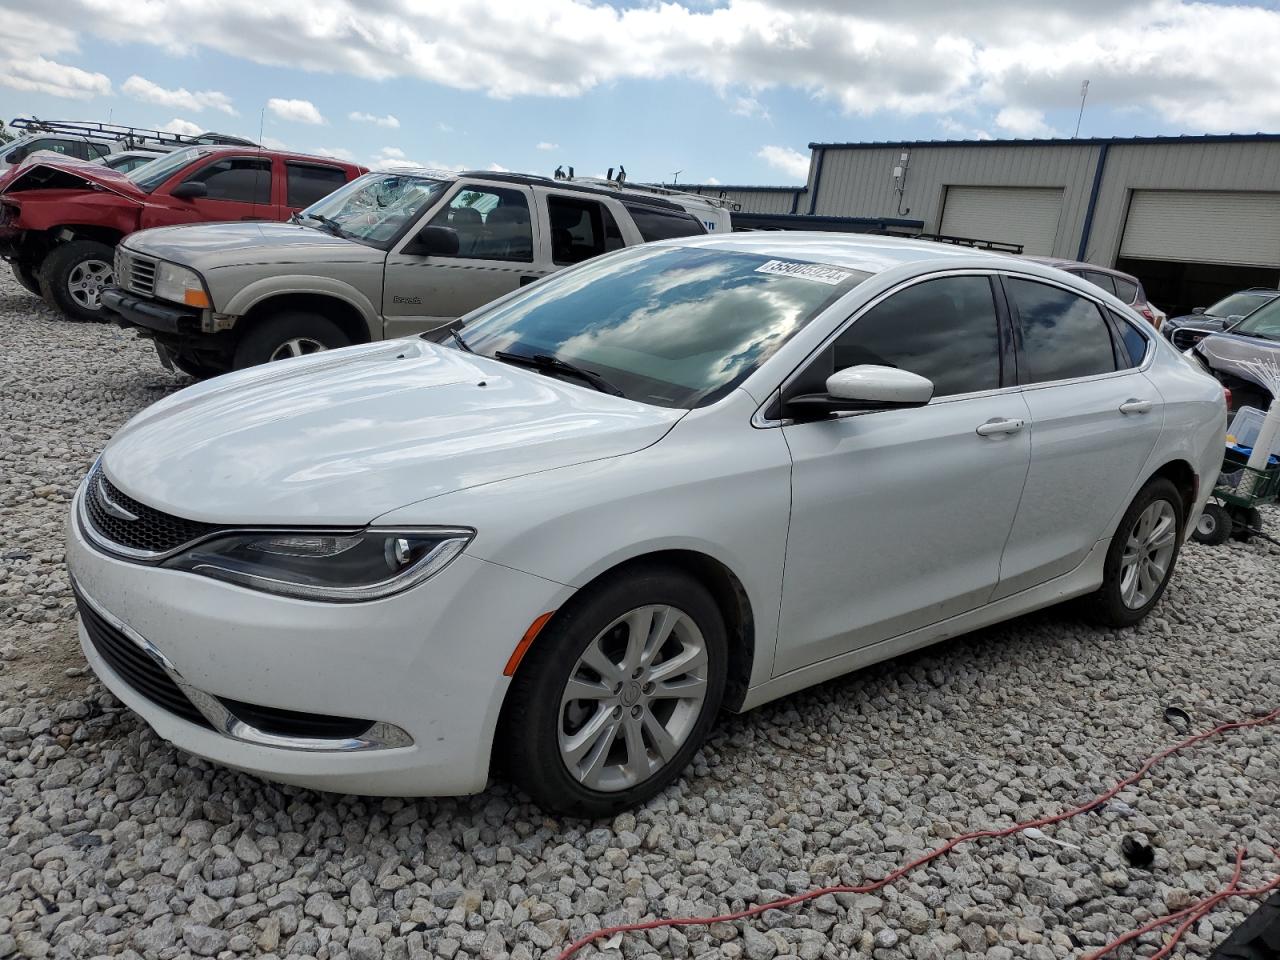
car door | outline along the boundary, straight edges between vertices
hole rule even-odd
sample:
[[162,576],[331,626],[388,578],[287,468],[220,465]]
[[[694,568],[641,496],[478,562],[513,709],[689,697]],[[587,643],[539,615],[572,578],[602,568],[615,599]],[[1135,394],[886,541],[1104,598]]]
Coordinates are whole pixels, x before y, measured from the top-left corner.
[[[485,304],[550,271],[550,264],[535,258],[537,232],[530,189],[512,184],[462,183],[433,216],[400,239],[387,258],[384,279],[383,313],[387,338],[407,335],[432,329]],[[415,239],[419,229],[426,225],[449,227],[458,235],[458,252],[453,255],[426,255],[415,251]]]
[[1163,398],[1120,346],[1101,304],[1063,285],[1040,278],[1006,276],[1003,282],[1020,344],[1019,373],[1031,420],[1031,464],[1022,501],[1005,553],[997,598],[1016,593],[1073,570],[1108,532],[1110,523],[1122,512],[1159,435],[1163,420]]
[[810,422],[783,422],[782,429],[793,459],[791,520],[787,542],[780,632],[774,671],[777,675],[938,622],[985,604],[998,583],[1002,552],[1017,510],[1029,463],[1027,411],[1016,383],[1012,337],[991,273],[931,276],[897,289],[852,320],[784,391],[813,392],[834,371],[858,364],[890,365],[917,373],[935,382],[934,398],[924,407],[846,415]]
[[273,158],[252,155],[224,156],[206,162],[193,171],[166,184],[165,190],[170,193],[180,183],[202,183],[207,191],[205,196],[184,199],[170,198],[165,219],[169,223],[234,221],[239,220],[281,220],[280,206],[273,191]]

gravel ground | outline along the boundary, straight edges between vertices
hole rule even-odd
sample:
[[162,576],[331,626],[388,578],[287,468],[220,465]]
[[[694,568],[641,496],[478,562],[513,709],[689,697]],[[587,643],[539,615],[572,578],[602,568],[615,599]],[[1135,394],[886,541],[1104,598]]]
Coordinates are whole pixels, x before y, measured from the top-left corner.
[[[721,723],[687,778],[642,810],[598,824],[549,819],[503,783],[476,797],[453,800],[370,800],[281,788],[189,757],[160,740],[86,673],[79,655],[61,542],[69,495],[102,443],[134,411],[187,381],[162,370],[149,347],[113,327],[66,323],[16,286],[0,277],[0,322],[5,332],[0,423],[0,956],[308,956],[324,960],[423,957],[542,958],[596,925],[656,916],[718,913],[833,882],[861,883],[959,832],[1049,813],[1095,794],[1177,736],[1161,715],[1169,703],[1186,708],[1196,729],[1280,707],[1280,563],[1268,544],[1188,547],[1166,600],[1139,630],[1091,630],[1066,610],[1049,611],[896,660]],[[604,951],[609,957],[994,958],[1075,956],[1225,883],[1237,846],[1248,847],[1244,881],[1256,885],[1280,869],[1269,848],[1280,847],[1280,725],[1231,734],[1166,763],[1109,808],[1045,830],[1056,841],[1013,838],[963,847],[874,896],[833,896],[755,921],[635,935]],[[1205,956],[1253,907],[1235,899],[1193,928],[1184,941],[1187,956]],[[1156,849],[1150,870],[1126,866],[1119,843],[1140,834]],[[1151,955],[1160,941],[1151,935],[1118,956]]]

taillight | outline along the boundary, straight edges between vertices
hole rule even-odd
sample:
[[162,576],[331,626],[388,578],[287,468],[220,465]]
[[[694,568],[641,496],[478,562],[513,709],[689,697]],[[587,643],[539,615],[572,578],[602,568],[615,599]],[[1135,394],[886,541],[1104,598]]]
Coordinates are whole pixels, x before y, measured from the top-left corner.
[[1232,405],[1232,391],[1224,385],[1223,390],[1224,397],[1228,410],[1230,410]]
[[1151,323],[1154,328],[1158,330],[1160,326],[1155,314],[1149,306],[1144,306],[1139,309],[1140,314]]

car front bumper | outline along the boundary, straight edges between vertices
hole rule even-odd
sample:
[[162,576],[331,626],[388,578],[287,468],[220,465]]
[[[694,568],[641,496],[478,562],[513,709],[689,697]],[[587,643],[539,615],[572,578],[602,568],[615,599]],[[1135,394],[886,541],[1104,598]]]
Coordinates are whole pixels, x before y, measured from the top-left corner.
[[[502,669],[532,620],[562,603],[570,588],[463,554],[434,578],[399,595],[366,603],[342,604],[307,602],[253,591],[197,575],[120,560],[92,547],[79,527],[77,495],[68,529],[68,565],[82,603],[87,603],[166,670],[209,723],[162,705],[145,679],[113,667],[80,618],[79,637],[86,658],[104,684],[166,740],[194,754],[275,781],[341,793],[408,796],[457,795],[481,791],[487,783],[495,729],[509,681]],[[226,710],[216,723],[222,701],[315,715],[367,718],[375,723],[362,738],[271,737]]]
[[159,302],[132,295],[118,288],[108,286],[100,294],[102,306],[121,317],[127,324],[146,328],[163,334],[197,334],[201,332],[202,313],[197,310]]

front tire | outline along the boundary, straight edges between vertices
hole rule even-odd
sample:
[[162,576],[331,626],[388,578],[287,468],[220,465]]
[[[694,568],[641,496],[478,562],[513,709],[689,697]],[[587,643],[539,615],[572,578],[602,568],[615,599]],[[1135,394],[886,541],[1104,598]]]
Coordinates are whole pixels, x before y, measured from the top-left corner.
[[1111,541],[1104,564],[1103,584],[1087,601],[1095,619],[1104,626],[1129,627],[1144,619],[1163,594],[1173,573],[1180,547],[1185,508],[1177,488],[1168,479],[1156,478],[1142,488],[1122,518]]
[[264,363],[301,356],[351,345],[351,340],[336,323],[322,315],[303,311],[285,311],[259,321],[249,321],[253,326],[239,343],[234,354],[233,369],[238,370]]
[[70,319],[82,321],[96,321],[105,317],[99,298],[102,288],[113,283],[113,266],[114,248],[106,243],[90,240],[74,240],[55,247],[45,258],[39,272],[39,284],[42,295],[48,303]]
[[546,810],[583,817],[605,817],[648,800],[677,778],[700,746],[720,707],[726,678],[727,636],[724,621],[712,596],[699,582],[665,566],[636,566],[582,590],[535,639],[511,686],[497,740],[508,775]]

